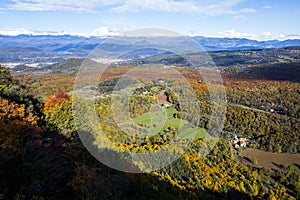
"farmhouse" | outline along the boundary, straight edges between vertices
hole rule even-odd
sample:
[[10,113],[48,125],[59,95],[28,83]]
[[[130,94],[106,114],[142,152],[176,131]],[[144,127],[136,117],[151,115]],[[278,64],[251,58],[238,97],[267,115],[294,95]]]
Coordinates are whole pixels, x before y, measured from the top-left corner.
[[170,104],[165,103],[161,104],[161,107],[164,108],[169,108],[171,106],[169,105]]
[[231,141],[236,149],[239,149],[241,147],[246,147],[247,145],[248,139],[246,138],[239,138],[235,135],[233,140],[231,140]]

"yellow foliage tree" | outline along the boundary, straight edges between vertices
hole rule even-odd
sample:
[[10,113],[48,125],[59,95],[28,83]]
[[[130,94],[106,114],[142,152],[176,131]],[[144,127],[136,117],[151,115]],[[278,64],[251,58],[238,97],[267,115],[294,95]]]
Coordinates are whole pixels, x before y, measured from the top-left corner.
[[20,105],[13,102],[10,102],[6,99],[0,97],[0,136],[1,140],[0,145],[0,150],[1,154],[8,156],[16,156],[22,153],[23,145],[25,141],[29,138],[33,139],[40,137],[40,129],[37,125],[39,118],[31,113],[26,115],[25,109],[25,105],[23,104]]

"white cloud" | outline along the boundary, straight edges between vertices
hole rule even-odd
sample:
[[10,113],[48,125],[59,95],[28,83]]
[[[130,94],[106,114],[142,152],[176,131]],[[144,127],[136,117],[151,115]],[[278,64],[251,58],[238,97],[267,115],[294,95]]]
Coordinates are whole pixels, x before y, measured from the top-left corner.
[[218,32],[218,36],[220,37],[235,38],[244,38],[261,41],[272,40],[279,40],[296,39],[300,39],[300,35],[294,34],[273,34],[270,32],[264,32],[260,34],[249,33],[245,32],[239,32],[235,30],[226,30],[228,31]]
[[235,38],[245,38],[252,39],[256,39],[259,37],[256,34],[244,32],[240,32],[233,30],[226,30],[228,31],[218,32],[218,34],[220,37]]
[[262,7],[265,9],[270,9],[274,8],[270,5],[266,5]]
[[239,11],[242,13],[256,13],[256,10],[252,8],[244,8]]
[[80,0],[11,0],[11,4],[9,6],[10,9],[15,10],[26,10],[33,11],[54,10],[74,11],[78,11],[81,12],[86,11],[94,11],[102,7],[110,5],[113,5],[122,1],[120,0],[90,0],[86,1]]
[[196,13],[213,16],[225,14],[236,14],[241,12],[246,13],[254,12],[254,9],[249,8],[245,8],[239,11],[232,10],[234,6],[244,1],[245,0],[214,0],[210,1],[206,0],[201,1],[189,0],[185,1],[165,0],[146,0],[142,1],[138,0],[126,0],[121,6],[115,7],[110,10],[113,12],[138,12],[148,10],[154,11],[175,12],[179,12]]
[[92,31],[92,33],[86,35],[89,36],[115,36],[120,35],[120,33],[115,29],[110,29],[109,27],[103,26],[104,27],[100,27]]
[[40,31],[35,31],[19,28],[15,28],[17,29],[4,29],[0,30],[0,35],[2,35],[15,36],[24,34],[25,35],[64,35],[68,33],[64,32],[56,32]]
[[0,14],[1,14],[5,13],[6,9],[0,7]]
[[270,32],[265,32],[262,34],[262,38],[265,40],[273,40],[275,39],[280,40],[295,39],[300,39],[300,35],[298,34],[273,34]]
[[116,36],[121,34],[115,29],[112,29],[108,27],[104,26],[102,27],[100,27],[94,30],[90,33],[77,33],[59,32],[40,31],[36,31],[19,28],[20,29],[4,29],[0,30],[0,35],[16,36],[21,35],[36,35],[34,36],[43,35],[53,35],[57,36],[62,35],[72,35],[88,37],[95,36],[101,37],[106,36]]
[[86,0],[88,1],[80,0],[10,0],[9,8],[13,10],[27,10],[32,11],[55,10],[73,11],[82,12],[90,12],[97,11],[102,8],[106,6],[110,6],[110,12],[132,12],[149,11],[172,12],[177,12],[196,13],[200,14],[213,16],[225,14],[252,13],[256,11],[251,8],[244,8],[240,10],[234,10],[234,6],[246,0],[200,0],[202,1],[194,0]]
[[111,9],[111,11],[116,12],[136,12],[148,10],[158,11],[175,12],[182,11],[186,11],[188,8],[191,12],[197,10],[199,10],[200,9],[195,2],[191,1],[182,1],[162,0],[143,0],[145,1],[137,0],[125,0],[124,3],[117,7]]
[[[4,35],[15,36],[23,34],[28,35],[53,35],[57,36],[62,35],[70,35],[88,37],[95,36],[100,37],[111,36],[115,36],[122,35],[119,30],[119,29],[107,27],[108,26],[103,26],[96,29],[89,33],[76,33],[62,32],[36,31],[19,28],[20,29],[0,29],[0,35]],[[296,39],[300,39],[300,34],[274,34],[270,32],[264,32],[260,34],[249,33],[245,32],[241,32],[234,30],[228,30],[226,31],[220,32],[219,31],[217,36],[215,37],[237,38],[244,38],[261,41],[272,40],[279,40]],[[194,31],[190,31],[188,35],[193,36],[197,36],[200,34],[198,34]],[[148,29],[144,29],[145,32]]]

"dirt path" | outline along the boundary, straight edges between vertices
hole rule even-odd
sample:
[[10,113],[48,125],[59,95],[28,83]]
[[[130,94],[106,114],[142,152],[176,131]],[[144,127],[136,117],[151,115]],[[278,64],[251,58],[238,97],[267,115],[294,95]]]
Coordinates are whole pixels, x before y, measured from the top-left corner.
[[244,105],[231,103],[231,104],[236,106],[239,107],[250,110],[258,112],[268,113],[270,114],[273,113],[271,114],[276,114],[278,113],[274,113],[259,109],[250,107]]
[[299,118],[293,117],[292,116],[284,115],[274,112],[270,112],[263,110],[255,108],[249,107],[244,105],[232,103],[228,103],[235,106],[240,107],[245,109],[254,111],[259,112],[270,114],[278,115],[282,117],[292,118],[295,119],[299,120]]

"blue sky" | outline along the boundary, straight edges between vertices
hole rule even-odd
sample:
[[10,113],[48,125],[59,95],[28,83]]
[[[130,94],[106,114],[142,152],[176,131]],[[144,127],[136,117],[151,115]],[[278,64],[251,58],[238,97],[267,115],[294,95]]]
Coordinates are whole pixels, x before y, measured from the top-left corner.
[[115,35],[121,32],[126,31],[143,28],[159,28],[172,30],[187,35],[197,35],[215,37],[240,37],[261,40],[277,39],[281,40],[289,38],[300,38],[300,0],[189,0],[0,0],[0,34],[8,34],[15,35],[21,33],[40,34],[53,33],[86,35],[84,36],[96,35],[100,36],[107,35]]

